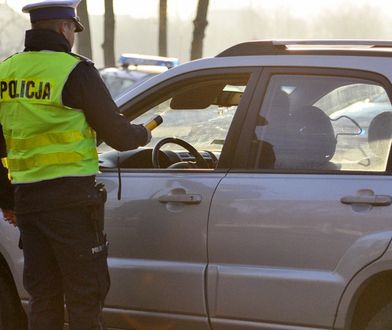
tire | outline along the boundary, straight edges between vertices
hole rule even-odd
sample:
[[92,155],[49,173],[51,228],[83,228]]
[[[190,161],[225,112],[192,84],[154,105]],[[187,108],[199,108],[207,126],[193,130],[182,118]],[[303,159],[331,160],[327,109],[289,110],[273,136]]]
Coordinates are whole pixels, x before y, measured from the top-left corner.
[[365,328],[365,330],[391,330],[392,328],[392,302],[386,305],[382,308],[371,318],[369,322]]
[[4,273],[0,273],[0,330],[27,330],[27,322],[25,313],[23,309],[19,298],[17,295],[16,290],[13,284],[10,280],[9,277],[4,275]]

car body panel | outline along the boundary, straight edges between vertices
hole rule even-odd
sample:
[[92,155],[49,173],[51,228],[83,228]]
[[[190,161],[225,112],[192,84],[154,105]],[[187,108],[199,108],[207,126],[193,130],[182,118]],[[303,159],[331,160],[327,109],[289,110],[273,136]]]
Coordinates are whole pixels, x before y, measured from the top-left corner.
[[[105,230],[110,240],[109,262],[112,285],[106,301],[108,307],[120,306],[129,313],[138,314],[142,320],[145,312],[165,315],[166,314],[188,315],[191,323],[193,317],[200,317],[207,323],[204,289],[204,279],[207,262],[207,224],[209,207],[213,192],[225,173],[209,174],[156,173],[128,172],[122,173],[122,193],[121,200],[117,200],[118,174],[102,173],[98,178],[99,182],[105,183],[108,193],[106,208]],[[161,203],[158,198],[167,195],[182,195],[187,193],[198,194],[201,198],[200,204],[186,204],[173,202]],[[175,324],[173,319],[168,318],[167,322]]]
[[350,205],[344,205],[339,200],[346,195],[354,195],[362,189],[369,189],[381,195],[390,193],[391,179],[380,176],[346,176],[300,175],[233,173],[224,178],[219,186],[212,202],[209,227],[209,249],[208,288],[211,316],[217,318],[230,318],[264,322],[323,327],[330,327],[334,320],[336,308],[347,283],[363,267],[381,256],[386,249],[392,237],[392,227],[391,206],[354,208]]

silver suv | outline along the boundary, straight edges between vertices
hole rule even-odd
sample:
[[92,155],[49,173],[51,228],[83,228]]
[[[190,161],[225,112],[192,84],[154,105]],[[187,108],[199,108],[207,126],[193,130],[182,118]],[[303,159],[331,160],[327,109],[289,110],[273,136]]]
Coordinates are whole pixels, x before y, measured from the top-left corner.
[[[207,58],[180,65],[142,83],[116,100],[122,112],[134,123],[144,123],[159,114],[164,122],[154,130],[151,144],[133,151],[118,152],[105,145],[99,146],[101,170],[98,180],[104,183],[108,191],[105,228],[110,242],[109,262],[112,282],[105,306],[107,324],[113,329],[231,329],[309,330],[313,329],[388,330],[392,329],[392,170],[391,146],[392,132],[392,41],[346,40],[248,41],[232,47],[213,58]],[[22,286],[22,255],[17,246],[18,231],[4,222],[0,222],[0,318],[11,318],[17,309],[17,291],[24,305],[28,297]]]

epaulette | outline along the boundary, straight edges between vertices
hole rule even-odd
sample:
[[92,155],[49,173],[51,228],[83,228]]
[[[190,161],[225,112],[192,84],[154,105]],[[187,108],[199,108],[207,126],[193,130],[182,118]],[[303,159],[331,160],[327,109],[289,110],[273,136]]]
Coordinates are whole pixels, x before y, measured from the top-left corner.
[[81,61],[86,62],[86,63],[91,65],[95,65],[95,63],[90,59],[82,55],[71,52],[69,53],[74,56],[79,58]]

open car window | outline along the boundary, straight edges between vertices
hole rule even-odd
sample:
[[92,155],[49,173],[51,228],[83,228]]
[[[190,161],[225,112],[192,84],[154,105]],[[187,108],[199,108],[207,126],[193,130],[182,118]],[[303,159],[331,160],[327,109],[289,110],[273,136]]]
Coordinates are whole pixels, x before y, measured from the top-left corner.
[[[133,151],[127,152],[127,160],[122,163],[121,167],[128,168],[153,168],[152,155],[154,147],[161,140],[169,137],[183,140],[197,150],[208,162],[208,168],[215,168],[218,161],[234,116],[247,86],[249,74],[240,75],[233,75],[217,76],[200,78],[170,87],[158,92],[156,100],[152,98],[149,106],[144,107],[145,111],[131,122],[135,124],[144,124],[159,114],[163,120],[162,124],[153,130],[150,144]],[[171,143],[167,143],[160,148],[159,156],[162,161],[161,167],[169,167],[175,163],[196,161],[195,157],[180,145]],[[97,148],[104,158],[113,150],[104,143]],[[106,165],[115,163],[103,161]]]

